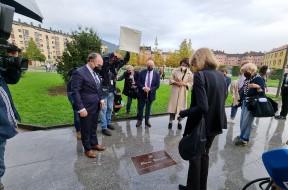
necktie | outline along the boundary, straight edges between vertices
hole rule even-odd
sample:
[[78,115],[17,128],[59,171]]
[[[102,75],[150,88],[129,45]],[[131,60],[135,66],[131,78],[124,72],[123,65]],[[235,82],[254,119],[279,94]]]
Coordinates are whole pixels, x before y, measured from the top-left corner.
[[150,71],[148,71],[147,82],[147,87],[151,88],[149,87],[151,87],[151,82]]
[[94,71],[93,73],[93,77],[95,81],[95,82],[98,89],[99,83],[100,85],[100,82],[98,78],[96,73]]

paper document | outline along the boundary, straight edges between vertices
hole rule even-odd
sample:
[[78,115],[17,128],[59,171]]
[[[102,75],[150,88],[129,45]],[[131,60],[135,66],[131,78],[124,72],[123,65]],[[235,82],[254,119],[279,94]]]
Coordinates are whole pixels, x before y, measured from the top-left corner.
[[120,31],[119,49],[122,50],[137,53],[139,53],[140,49],[141,39],[141,31],[125,27],[121,26]]

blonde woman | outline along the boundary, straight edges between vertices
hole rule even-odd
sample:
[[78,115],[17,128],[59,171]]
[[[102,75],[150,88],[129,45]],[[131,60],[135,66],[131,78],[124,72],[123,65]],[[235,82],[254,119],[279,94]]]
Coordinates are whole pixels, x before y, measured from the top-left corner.
[[[170,113],[170,117],[169,122],[168,129],[172,129],[172,122],[177,118],[180,111],[186,109],[187,109],[187,100],[188,90],[192,88],[193,75],[189,68],[189,58],[185,58],[180,61],[180,66],[174,70],[173,70],[171,78],[169,82],[172,87],[171,89],[171,93],[169,102],[168,107],[168,113]],[[178,129],[182,129],[181,120],[178,120]]]
[[240,93],[240,98],[242,103],[242,107],[240,122],[240,136],[236,137],[235,141],[235,145],[238,146],[245,146],[248,144],[254,118],[252,114],[248,109],[248,105],[247,100],[250,96],[251,97],[258,95],[262,93],[265,93],[265,82],[262,77],[258,74],[257,73],[257,66],[252,63],[248,63],[243,66],[242,66],[241,70],[245,77],[246,78],[244,82],[243,87]]
[[207,181],[209,165],[209,150],[216,135],[223,133],[222,130],[227,128],[227,121],[225,111],[225,101],[227,94],[226,82],[222,73],[216,70],[218,66],[218,64],[211,50],[207,48],[201,48],[195,52],[191,60],[192,69],[195,73],[194,74],[192,96],[191,104],[189,109],[180,112],[179,114],[181,118],[188,117],[184,133],[184,136],[189,135],[192,129],[199,126],[198,125],[203,116],[205,121],[207,133],[206,134],[207,139],[205,152],[197,156],[190,158],[189,165],[188,177],[186,186],[179,185],[180,190],[207,190]]

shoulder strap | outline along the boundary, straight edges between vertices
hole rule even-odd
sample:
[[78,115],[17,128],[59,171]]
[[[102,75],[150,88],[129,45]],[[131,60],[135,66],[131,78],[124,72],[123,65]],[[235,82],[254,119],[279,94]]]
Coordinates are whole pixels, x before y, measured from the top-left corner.
[[184,73],[182,77],[182,81],[183,81],[188,69],[189,68],[187,68]]

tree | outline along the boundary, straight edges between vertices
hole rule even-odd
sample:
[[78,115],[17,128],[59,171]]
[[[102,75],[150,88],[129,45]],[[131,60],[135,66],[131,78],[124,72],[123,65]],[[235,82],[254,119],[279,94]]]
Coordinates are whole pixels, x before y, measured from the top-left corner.
[[166,66],[173,67],[178,67],[179,65],[179,53],[176,51],[172,52],[169,52],[169,54],[166,60]]
[[164,65],[164,60],[161,54],[157,49],[154,53],[153,58],[154,62],[156,66],[160,66]]
[[23,53],[23,57],[24,57],[32,61],[37,61],[44,62],[46,59],[45,55],[41,53],[40,49],[38,48],[36,44],[32,38],[31,37],[28,43],[28,47],[27,47],[25,52]]
[[72,40],[66,44],[66,48],[64,51],[62,56],[57,62],[58,65],[57,70],[58,73],[61,74],[65,81],[66,83],[69,79],[67,75],[69,71],[73,68],[82,66],[82,65],[86,64],[86,60],[89,53],[94,52],[100,53],[101,51],[101,40],[96,33],[92,28],[87,28],[83,29],[79,27],[77,31],[73,31],[71,36]]
[[190,39],[189,39],[187,43],[187,39],[185,39],[181,42],[179,50],[179,59],[182,60],[184,58],[190,58],[193,52],[192,45],[192,43]]
[[138,54],[136,53],[131,53],[129,63],[130,65],[137,66],[138,64]]

